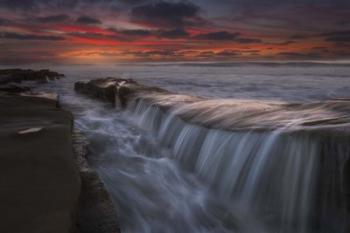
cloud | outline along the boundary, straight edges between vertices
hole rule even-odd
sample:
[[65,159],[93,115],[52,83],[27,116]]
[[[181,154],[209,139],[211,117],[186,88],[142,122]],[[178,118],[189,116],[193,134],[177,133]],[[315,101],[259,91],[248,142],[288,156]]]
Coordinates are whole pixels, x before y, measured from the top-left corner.
[[134,5],[146,2],[148,0],[119,0],[120,2],[130,5]]
[[102,24],[102,22],[98,19],[87,16],[80,16],[76,21],[77,22],[75,23],[88,25],[93,24]]
[[3,7],[12,9],[17,8],[29,8],[36,4],[36,1],[34,0],[1,0],[0,2],[0,6]]
[[[266,42],[263,44],[268,45],[272,45],[283,46],[293,44],[297,42],[294,40],[284,40],[286,41],[274,42]],[[262,43],[262,41],[259,42]]]
[[350,42],[350,30],[346,30],[348,31],[337,31],[321,34],[321,36],[325,37],[325,40],[331,42]]
[[225,57],[230,57],[242,55],[241,54],[239,51],[233,50],[229,50],[229,49],[227,50],[223,50],[215,54],[218,56]]
[[111,28],[110,31],[120,35],[126,36],[125,40],[130,39],[132,39],[132,37],[144,37],[153,36],[161,38],[174,39],[181,38],[185,38],[189,36],[189,33],[185,30],[181,28],[166,30],[158,29],[160,30],[145,30],[141,29],[129,30],[119,30]]
[[3,25],[7,23],[8,21],[6,19],[0,18],[0,25]]
[[290,35],[289,39],[294,40],[300,40],[309,38],[311,36],[299,34],[296,34],[291,36]]
[[94,5],[99,4],[104,5],[107,7],[111,6],[114,3],[118,1],[114,0],[0,0],[0,7],[10,9],[14,9],[18,10],[19,9],[29,11],[27,10],[41,9],[39,8],[51,9],[55,8],[56,9],[65,9],[63,10],[79,8],[78,7],[78,6],[87,5]]
[[158,34],[159,37],[173,39],[180,38],[184,38],[190,35],[189,34],[189,33],[183,29],[179,28],[171,30],[159,30],[157,34]]
[[178,3],[170,2],[158,1],[155,3],[146,4],[139,6],[133,7],[131,11],[131,17],[134,21],[146,23],[157,26],[162,26],[181,27],[187,25],[192,25],[195,21],[200,19],[198,15],[199,11],[199,7],[189,2],[176,2]]
[[238,39],[234,39],[234,41],[242,44],[246,44],[257,43],[261,43],[262,41],[261,39],[249,38],[236,38]]
[[249,38],[241,37],[241,34],[237,32],[231,33],[233,32],[223,31],[218,31],[216,32],[212,32],[203,34],[199,34],[193,37],[195,39],[199,40],[218,41],[230,41],[239,43],[244,44],[257,43],[261,43],[262,41],[263,40],[253,38]]
[[176,51],[168,49],[164,49],[166,50],[157,50],[139,51],[128,51],[124,53],[127,55],[132,55],[136,57],[140,57],[147,58],[156,56],[163,57],[170,57],[177,56]]
[[111,29],[115,32],[118,32],[125,35],[134,36],[147,36],[151,35],[151,31],[149,30],[136,29],[134,30],[125,30],[119,31]]
[[203,40],[213,40],[224,41],[233,40],[240,36],[240,33],[232,33],[225,31],[217,31],[219,32],[214,32],[203,34],[196,35],[194,38],[196,39]]
[[34,19],[35,22],[44,23],[59,23],[68,21],[71,18],[68,15],[64,14],[60,14],[56,15],[52,15],[43,17],[38,17]]
[[62,8],[69,9],[75,7],[81,2],[93,2],[95,1],[87,0],[1,0],[0,3],[0,7],[11,9],[16,9],[27,10],[25,11],[31,10],[42,7],[53,8]]
[[56,41],[60,41],[65,40],[65,38],[60,36],[44,35],[26,34],[22,34],[10,32],[0,32],[0,39],[6,39],[25,40],[41,40]]

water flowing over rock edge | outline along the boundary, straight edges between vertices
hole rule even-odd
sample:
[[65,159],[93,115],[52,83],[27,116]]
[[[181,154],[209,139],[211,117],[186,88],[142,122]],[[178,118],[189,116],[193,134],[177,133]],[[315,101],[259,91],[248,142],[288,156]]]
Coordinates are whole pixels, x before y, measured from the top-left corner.
[[[79,82],[74,86],[76,90],[113,103],[117,106],[126,108],[133,116],[140,127],[152,131],[162,144],[173,150],[175,159],[179,161],[188,169],[196,173],[205,180],[224,198],[232,199],[245,204],[259,215],[263,215],[266,202],[276,212],[270,221],[276,223],[282,232],[346,232],[349,227],[346,220],[349,216],[349,211],[346,206],[349,201],[349,161],[349,104],[345,99],[305,105],[277,103],[259,103],[258,105],[246,102],[230,102],[228,108],[247,104],[248,108],[241,118],[267,113],[268,124],[263,124],[256,128],[253,123],[235,125],[225,128],[228,124],[218,125],[215,121],[220,122],[221,116],[214,121],[209,121],[213,112],[220,110],[216,107],[199,121],[197,115],[213,104],[196,106],[196,102],[204,101],[201,97],[195,97],[179,95],[158,88],[143,86],[131,80],[109,78],[90,81],[89,83]],[[305,115],[298,114],[305,109],[317,110],[324,119],[314,119],[311,114],[306,113],[306,120],[291,129],[269,124],[275,120],[283,124],[291,115],[293,120]],[[281,110],[292,107],[292,111],[286,111],[276,118],[269,118]],[[286,157],[277,156],[283,154],[286,149]],[[226,152],[233,152],[232,156]],[[223,106],[227,109],[227,103]],[[276,187],[282,188],[276,191]]]

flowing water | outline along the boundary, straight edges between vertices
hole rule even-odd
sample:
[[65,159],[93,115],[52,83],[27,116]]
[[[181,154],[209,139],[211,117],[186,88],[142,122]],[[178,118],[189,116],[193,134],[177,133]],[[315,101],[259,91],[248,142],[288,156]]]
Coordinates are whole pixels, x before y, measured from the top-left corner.
[[[67,77],[63,80],[50,84],[44,88],[60,92],[62,104],[74,113],[76,127],[84,132],[90,140],[89,162],[98,172],[111,195],[117,210],[122,231],[128,233],[171,233],[220,232],[255,233],[345,233],[347,218],[342,176],[345,162],[349,159],[350,146],[335,139],[304,133],[287,134],[284,127],[271,131],[231,131],[223,129],[214,129],[187,123],[178,118],[175,111],[167,112],[141,101],[135,101],[125,110],[115,109],[111,106],[74,93],[73,85],[76,80],[110,76],[133,78],[145,84],[158,86],[181,93],[216,98],[235,98],[255,100],[281,100],[289,102],[305,102],[350,96],[350,67],[331,65],[295,65],[197,64],[152,64],[104,66],[55,67],[51,68],[65,73]],[[321,175],[325,162],[329,173]]]

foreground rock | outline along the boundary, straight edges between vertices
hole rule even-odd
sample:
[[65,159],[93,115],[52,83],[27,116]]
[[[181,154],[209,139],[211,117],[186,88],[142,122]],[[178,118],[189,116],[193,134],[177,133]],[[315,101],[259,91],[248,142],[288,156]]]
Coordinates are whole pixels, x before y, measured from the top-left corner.
[[56,72],[45,69],[36,71],[37,70],[29,70],[31,69],[26,70],[20,69],[3,69],[5,70],[0,70],[0,85],[6,84],[9,83],[20,83],[26,81],[34,81],[42,83],[45,83],[49,81],[59,79],[63,77],[64,77],[64,75]]
[[99,178],[97,173],[89,167],[86,158],[88,151],[88,141],[81,132],[75,131],[73,135],[74,143],[74,149],[81,179],[82,185],[82,190],[79,202],[78,225],[80,233],[119,233],[120,231],[118,222],[116,212],[110,197],[104,185]]
[[35,96],[8,95],[3,93],[0,97],[0,182],[1,189],[0,196],[0,204],[1,208],[0,215],[0,232],[22,233],[36,233],[43,232],[58,233],[75,232],[80,190],[80,178],[74,160],[71,135],[73,118],[70,113],[57,107],[58,101],[53,95]]
[[104,186],[96,172],[89,167],[85,159],[87,142],[81,133],[72,133],[73,118],[70,113],[59,108],[59,104],[57,93],[33,92],[28,86],[23,86],[22,82],[31,81],[42,83],[64,77],[61,74],[47,70],[34,71],[30,70],[10,69],[12,70],[0,70],[0,178],[0,185],[3,189],[0,193],[0,202],[1,210],[0,232],[20,233],[24,232],[63,233],[73,232],[86,233],[116,233],[120,232],[114,207]]

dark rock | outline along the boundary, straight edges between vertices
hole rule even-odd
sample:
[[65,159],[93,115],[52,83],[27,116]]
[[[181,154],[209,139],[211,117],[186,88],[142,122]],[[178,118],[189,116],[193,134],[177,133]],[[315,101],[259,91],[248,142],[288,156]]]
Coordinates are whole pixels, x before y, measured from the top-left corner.
[[75,90],[81,93],[100,99],[116,104],[120,105],[123,107],[125,107],[129,98],[135,94],[138,94],[142,92],[147,93],[154,93],[152,92],[161,93],[169,93],[169,91],[156,87],[151,87],[140,84],[135,81],[131,79],[113,78],[109,77],[105,78],[91,80],[87,82],[80,81],[75,83]]
[[1,92],[14,93],[16,94],[24,92],[29,92],[31,89],[28,87],[24,86],[20,86],[12,84],[8,84],[0,86],[0,90]]
[[78,226],[81,233],[119,233],[120,231],[118,222],[116,212],[109,195],[104,185],[99,178],[98,174],[91,168],[89,166],[86,159],[88,141],[80,132],[76,131],[73,133],[74,149],[82,183],[82,190],[79,203]]
[[76,223],[78,204],[80,192],[80,177],[74,159],[71,136],[73,117],[69,112],[57,108],[57,100],[35,96],[3,95],[0,99],[0,202],[1,209],[0,216],[0,232],[27,233],[49,232],[54,233],[66,233],[76,232]]
[[55,80],[64,77],[64,75],[56,72],[45,69],[36,71],[37,70],[33,70],[27,69],[29,70],[17,69],[3,69],[5,70],[0,70],[0,85],[15,82],[15,83],[19,83],[25,81],[35,81],[41,83],[45,83],[51,80]]
[[120,102],[121,107],[126,107],[128,103],[129,99],[130,100],[137,95],[142,95],[142,93],[147,94],[157,93],[162,94],[171,94],[170,92],[164,89],[156,87],[152,87],[139,84],[139,83],[134,82],[132,83],[127,83],[119,84],[117,87],[117,98]]
[[83,81],[77,82],[75,84],[75,90],[78,92],[109,102],[114,104],[116,99],[116,93],[118,85],[125,83],[134,83],[134,81],[129,79],[115,78],[107,77],[109,78],[97,79],[91,80],[87,82],[81,82]]

